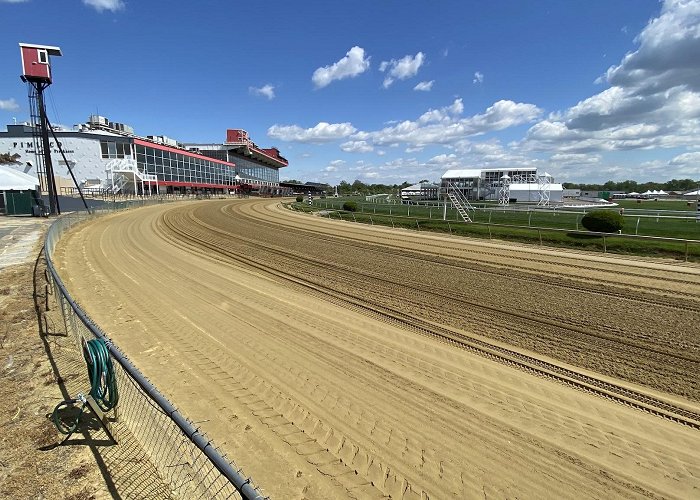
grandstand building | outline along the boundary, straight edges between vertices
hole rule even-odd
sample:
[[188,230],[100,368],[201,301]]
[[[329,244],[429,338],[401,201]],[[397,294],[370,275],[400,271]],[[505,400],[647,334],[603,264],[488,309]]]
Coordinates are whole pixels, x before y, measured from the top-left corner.
[[[288,193],[279,185],[279,169],[289,165],[276,148],[263,149],[254,144],[245,130],[227,130],[227,141],[220,144],[186,145],[164,136],[137,137],[128,125],[112,122],[103,117],[92,115],[86,124],[77,125],[71,130],[55,129],[57,143],[52,137],[51,146],[58,194],[70,194],[75,187],[70,177],[69,167],[85,192],[122,194],[209,193],[227,193],[242,190],[276,195]],[[36,177],[41,173],[37,168],[35,142],[36,130],[29,124],[7,125],[7,132],[0,132],[0,153],[6,153],[15,158],[14,168]],[[59,146],[67,158],[62,158]]]
[[509,197],[512,201],[521,202],[537,202],[541,200],[542,192],[546,189],[549,201],[557,203],[562,201],[563,189],[562,184],[553,183],[550,175],[546,173],[538,174],[536,167],[522,167],[517,169],[498,168],[492,169],[456,169],[448,170],[442,175],[441,186],[444,190],[451,189],[459,190],[468,200],[499,200],[499,189],[502,185],[504,176],[508,178]]

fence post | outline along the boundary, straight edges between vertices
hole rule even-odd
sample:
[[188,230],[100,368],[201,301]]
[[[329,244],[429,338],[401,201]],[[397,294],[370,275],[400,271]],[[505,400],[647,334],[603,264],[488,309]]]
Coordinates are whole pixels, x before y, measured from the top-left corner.
[[540,240],[540,246],[542,246],[542,240],[541,229],[538,228],[539,242]]
[[688,255],[689,251],[688,247],[689,243],[687,239],[685,242],[685,262],[689,261],[688,260]]
[[531,213],[529,206],[528,208],[528,227],[532,226],[531,225],[531,221],[532,211]]
[[604,251],[604,253],[607,253],[606,236],[604,235],[603,235]]
[[407,207],[407,217],[410,217],[410,204],[408,204]]
[[429,219],[432,219],[432,207],[430,207],[429,210]]
[[356,223],[356,218],[354,213],[352,213],[354,223],[355,221]]
[[373,220],[371,216],[370,217],[371,225],[373,225]]
[[638,217],[636,225],[635,234],[636,235],[638,235],[638,227],[640,222],[640,218]]
[[390,217],[391,222],[392,226],[393,229],[394,227],[394,225],[393,218]]
[[492,237],[491,226],[490,224],[486,227],[488,227],[489,233],[489,238],[491,241]]
[[452,236],[452,232],[450,223],[448,221],[448,227],[450,236]]
[[416,221],[417,229],[420,230],[419,222],[417,218]]

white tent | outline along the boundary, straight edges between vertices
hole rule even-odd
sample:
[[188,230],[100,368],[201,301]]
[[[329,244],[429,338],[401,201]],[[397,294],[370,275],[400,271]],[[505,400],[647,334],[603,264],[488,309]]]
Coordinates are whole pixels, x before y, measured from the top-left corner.
[[687,198],[692,198],[696,199],[700,197],[700,190],[695,190],[697,191],[687,192],[689,193],[684,193],[683,196]]
[[0,191],[15,190],[32,190],[36,189],[39,183],[37,178],[33,176],[14,169],[5,165],[0,165]]

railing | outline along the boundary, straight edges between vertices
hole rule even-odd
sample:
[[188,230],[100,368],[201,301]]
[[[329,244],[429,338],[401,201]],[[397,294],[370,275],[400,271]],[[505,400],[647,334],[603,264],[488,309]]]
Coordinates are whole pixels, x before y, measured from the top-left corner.
[[238,468],[223,455],[206,436],[157,390],[93,321],[87,315],[73,299],[61,279],[52,260],[55,247],[62,234],[78,224],[98,215],[136,206],[159,203],[163,200],[116,204],[108,209],[99,209],[97,214],[67,214],[56,220],[50,227],[45,240],[45,255],[49,280],[53,287],[56,300],[63,317],[67,334],[74,337],[76,349],[80,349],[80,339],[105,338],[116,367],[116,374],[120,395],[119,403],[114,413],[107,416],[116,423],[113,434],[116,439],[120,440],[119,429],[123,428],[135,438],[163,481],[167,484],[174,495],[181,498],[233,498],[256,499],[266,498]]
[[[591,238],[600,238],[600,245],[581,245],[586,249],[594,250],[598,248],[604,253],[611,251],[611,242],[622,240],[641,242],[653,242],[674,245],[676,250],[669,250],[665,254],[679,257],[686,261],[692,260],[698,261],[698,251],[700,247],[700,239],[617,233],[604,233],[580,230],[572,228],[545,227],[533,225],[522,225],[491,222],[483,222],[473,221],[468,224],[463,224],[457,219],[446,219],[432,217],[432,208],[436,208],[436,215],[443,214],[444,206],[427,207],[429,216],[411,216],[410,210],[405,210],[403,214],[390,210],[382,212],[375,210],[367,211],[361,206],[362,211],[343,216],[342,204],[321,202],[314,202],[314,207],[299,206],[298,204],[288,204],[292,209],[305,212],[325,207],[324,215],[329,218],[334,218],[361,223],[382,224],[393,227],[414,228],[420,230],[430,230],[491,239],[498,238],[539,242],[540,247],[547,243],[558,247],[557,241],[548,241],[547,236],[566,235],[580,238],[580,242],[595,242]],[[504,211],[495,207],[483,211],[490,214]],[[565,245],[576,249],[578,245]],[[527,211],[528,215],[536,211]],[[499,234],[492,234],[492,230]]]

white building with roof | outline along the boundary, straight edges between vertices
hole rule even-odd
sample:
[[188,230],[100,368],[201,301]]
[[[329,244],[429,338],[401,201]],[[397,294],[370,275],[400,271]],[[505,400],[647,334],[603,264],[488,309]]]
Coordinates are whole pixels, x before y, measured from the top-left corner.
[[499,190],[504,176],[509,179],[509,197],[510,201],[537,203],[541,201],[546,192],[549,202],[558,203],[562,201],[563,193],[563,186],[559,183],[554,183],[551,175],[546,173],[538,174],[536,167],[522,167],[517,169],[501,168],[479,169],[453,169],[446,171],[441,177],[441,188],[458,190],[469,200],[499,200]]
[[406,201],[438,200],[439,196],[439,186],[435,184],[427,182],[421,182],[401,189],[401,200]]

